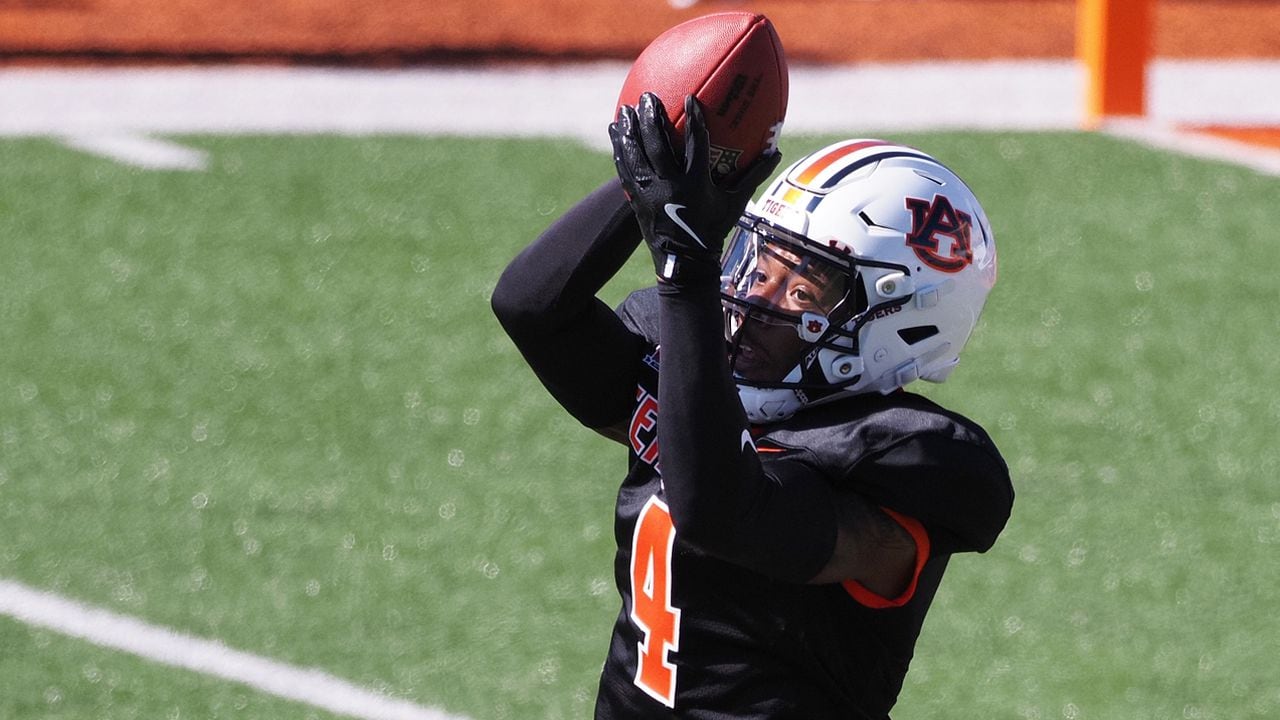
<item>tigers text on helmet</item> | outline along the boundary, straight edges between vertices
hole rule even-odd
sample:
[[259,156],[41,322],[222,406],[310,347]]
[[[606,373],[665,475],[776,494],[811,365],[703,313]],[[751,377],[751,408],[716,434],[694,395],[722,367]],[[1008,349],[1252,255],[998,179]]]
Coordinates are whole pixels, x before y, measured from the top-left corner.
[[918,379],[942,383],[958,362],[958,356],[975,325],[997,273],[995,238],[977,198],[959,177],[923,151],[878,140],[849,140],[825,147],[792,164],[742,216],[723,256],[721,293],[732,368],[747,415],[754,424],[782,420],[804,407],[857,393],[892,391]]

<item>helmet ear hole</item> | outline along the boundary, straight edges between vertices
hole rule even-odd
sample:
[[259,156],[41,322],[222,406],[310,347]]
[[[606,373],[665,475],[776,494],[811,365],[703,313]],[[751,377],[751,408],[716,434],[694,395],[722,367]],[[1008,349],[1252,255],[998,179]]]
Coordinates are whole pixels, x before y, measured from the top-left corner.
[[905,328],[898,331],[900,337],[907,345],[913,345],[936,335],[939,333],[939,328],[933,325]]
[[834,384],[847,384],[855,382],[865,371],[864,360],[855,352],[851,353],[847,351],[843,352],[830,348],[823,348],[818,353],[818,364],[821,368],[827,382]]
[[878,278],[875,282],[875,288],[878,295],[887,299],[893,299],[907,295],[914,291],[914,283],[911,277],[902,272],[893,272]]
[[840,381],[847,381],[861,375],[864,368],[862,359],[854,355],[840,355],[831,361],[832,374]]

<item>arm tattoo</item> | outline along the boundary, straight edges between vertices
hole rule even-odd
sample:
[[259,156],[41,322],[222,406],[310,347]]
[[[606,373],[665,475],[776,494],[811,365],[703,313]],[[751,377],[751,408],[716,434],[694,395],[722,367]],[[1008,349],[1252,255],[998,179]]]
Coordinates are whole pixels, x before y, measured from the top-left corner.
[[838,504],[838,518],[842,528],[856,539],[856,544],[861,554],[882,552],[886,550],[896,552],[907,550],[914,551],[915,543],[909,533],[896,521],[887,514],[861,496],[853,493],[840,493]]

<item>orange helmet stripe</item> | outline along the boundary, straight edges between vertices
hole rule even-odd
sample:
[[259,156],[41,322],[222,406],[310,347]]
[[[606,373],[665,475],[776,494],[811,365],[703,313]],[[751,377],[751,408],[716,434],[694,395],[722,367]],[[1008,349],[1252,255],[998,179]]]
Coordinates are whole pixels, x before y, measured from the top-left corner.
[[803,184],[809,184],[824,170],[837,161],[851,154],[870,147],[889,145],[890,143],[876,140],[859,142],[839,147],[814,161],[800,173],[796,180]]

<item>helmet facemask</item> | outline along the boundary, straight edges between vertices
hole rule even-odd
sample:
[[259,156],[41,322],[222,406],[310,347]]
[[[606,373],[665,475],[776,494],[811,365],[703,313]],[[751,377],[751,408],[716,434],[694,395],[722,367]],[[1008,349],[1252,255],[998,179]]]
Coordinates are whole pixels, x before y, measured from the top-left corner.
[[889,267],[909,275],[907,267],[862,261],[748,213],[742,218],[723,259],[721,296],[732,372],[738,385],[765,389],[784,388],[803,392],[805,405],[857,384],[863,366],[859,354],[858,331],[874,312],[909,300],[909,296],[868,309],[867,294],[861,279],[860,266]]

